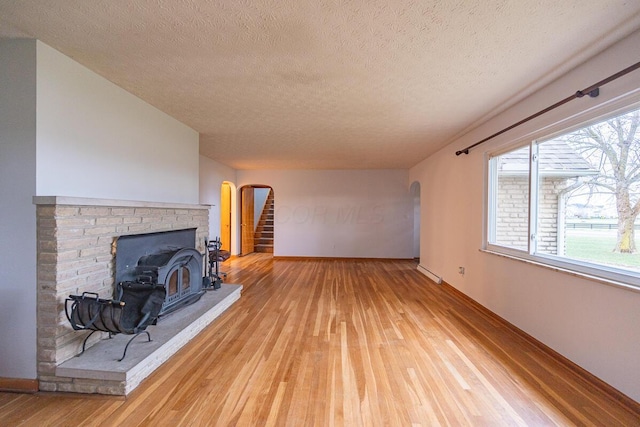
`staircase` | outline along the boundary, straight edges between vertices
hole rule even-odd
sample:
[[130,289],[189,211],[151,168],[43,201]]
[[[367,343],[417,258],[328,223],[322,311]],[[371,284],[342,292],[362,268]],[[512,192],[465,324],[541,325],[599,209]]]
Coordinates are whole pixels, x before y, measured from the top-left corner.
[[255,245],[254,250],[255,252],[268,253],[273,253],[274,223],[274,201],[273,190],[271,189],[268,195],[259,221],[255,231],[254,240]]

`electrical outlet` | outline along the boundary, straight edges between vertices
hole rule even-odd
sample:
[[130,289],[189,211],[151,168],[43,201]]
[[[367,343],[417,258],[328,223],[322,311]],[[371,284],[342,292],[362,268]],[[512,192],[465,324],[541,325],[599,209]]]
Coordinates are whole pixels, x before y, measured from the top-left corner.
[[459,267],[458,272],[460,275],[464,275],[465,273],[465,267],[461,267],[463,266]]

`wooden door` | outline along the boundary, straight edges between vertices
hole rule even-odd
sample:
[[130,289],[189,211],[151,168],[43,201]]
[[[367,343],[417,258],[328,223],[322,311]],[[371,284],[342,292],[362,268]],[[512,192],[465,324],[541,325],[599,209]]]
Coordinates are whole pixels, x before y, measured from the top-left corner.
[[221,202],[220,206],[221,212],[220,225],[221,229],[220,231],[221,249],[223,250],[230,251],[231,231],[231,188],[229,184],[223,183],[221,187]]
[[254,252],[254,189],[251,187],[243,187],[241,191],[241,256],[243,256]]

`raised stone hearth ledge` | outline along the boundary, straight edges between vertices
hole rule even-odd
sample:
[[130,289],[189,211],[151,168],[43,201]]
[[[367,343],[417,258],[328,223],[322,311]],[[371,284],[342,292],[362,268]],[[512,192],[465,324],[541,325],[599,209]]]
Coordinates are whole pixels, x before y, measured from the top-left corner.
[[141,201],[108,199],[86,198],[59,196],[33,196],[33,204],[38,205],[50,205],[73,206],[109,206],[126,207],[149,208],[182,209],[209,209],[210,205],[171,203]]
[[117,395],[126,395],[134,389],[148,376],[240,298],[242,285],[223,284],[220,290],[206,292],[199,301],[167,316],[160,319],[156,325],[149,326],[147,330],[153,339],[149,343],[145,334],[136,337],[129,347],[125,359],[119,362],[127,342],[134,336],[121,334],[100,341],[81,355],[68,360],[57,367],[55,376],[68,379],[67,387],[61,382],[58,387],[58,391],[68,391]]

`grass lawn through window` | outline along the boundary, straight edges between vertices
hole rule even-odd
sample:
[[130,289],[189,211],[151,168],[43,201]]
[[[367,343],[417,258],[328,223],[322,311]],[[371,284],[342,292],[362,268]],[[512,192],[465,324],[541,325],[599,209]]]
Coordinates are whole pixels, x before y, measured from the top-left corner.
[[[640,253],[629,254],[613,253],[616,242],[616,230],[577,230],[567,229],[565,237],[565,256],[578,260],[593,262],[605,265],[624,268],[638,272],[640,272]],[[640,248],[639,242],[636,239],[636,245]]]

